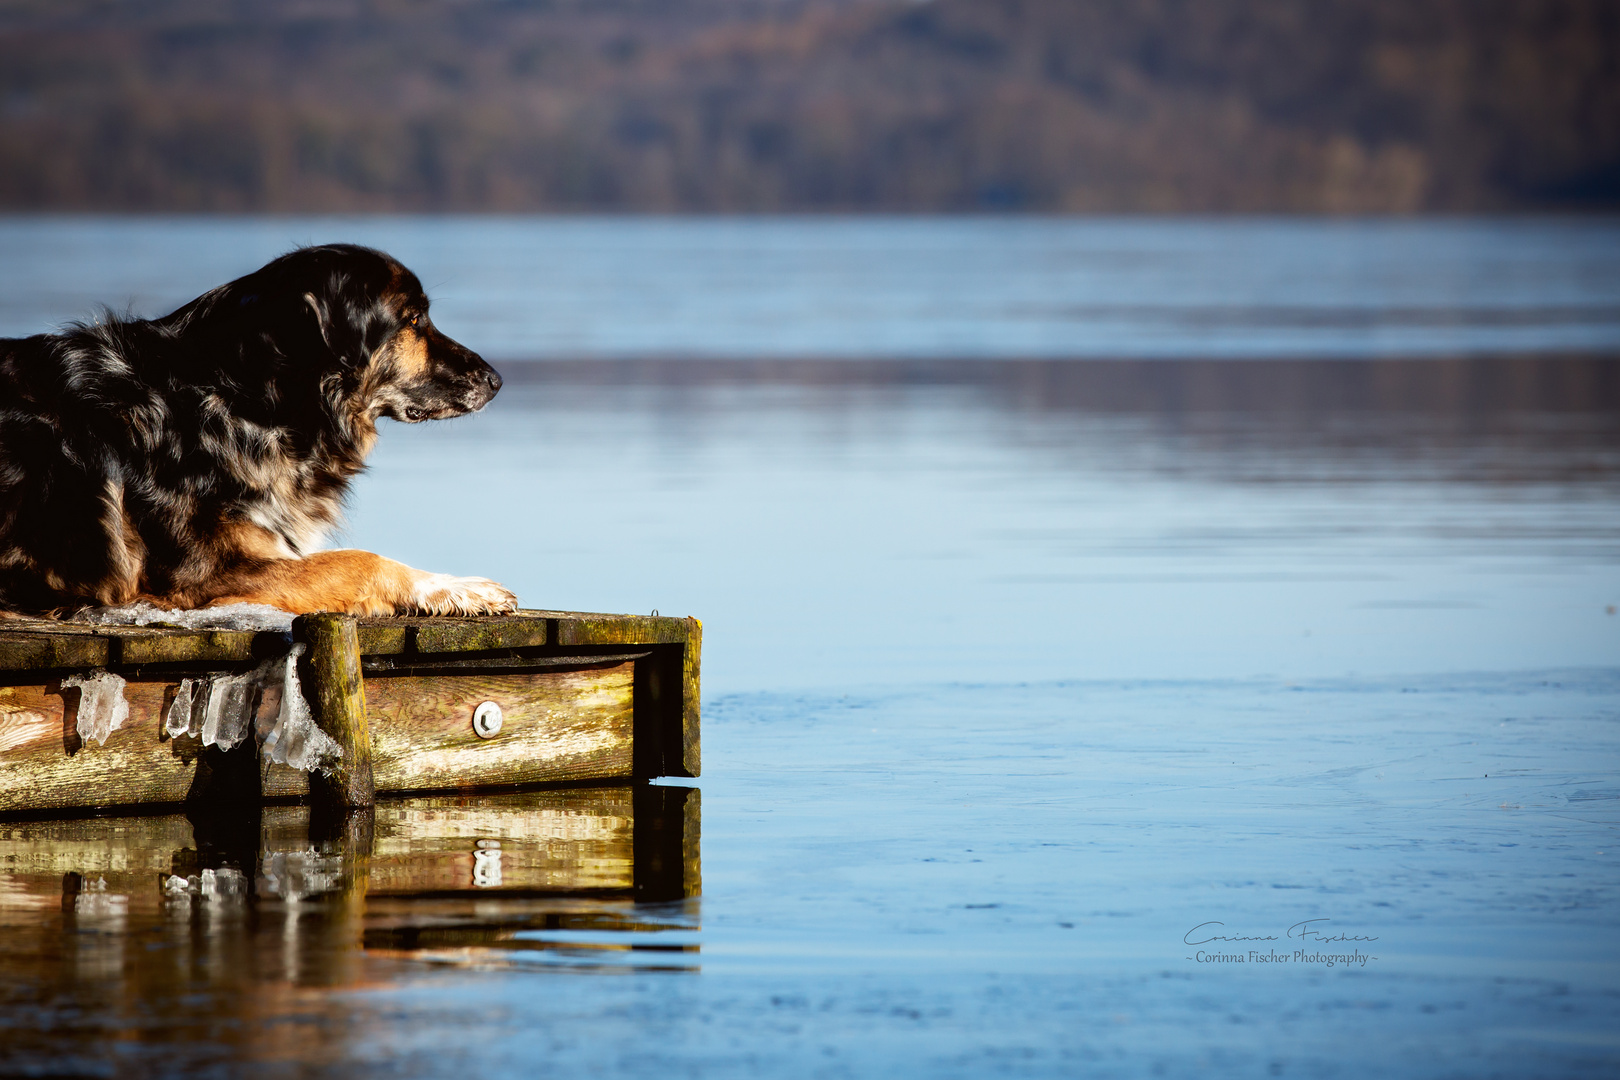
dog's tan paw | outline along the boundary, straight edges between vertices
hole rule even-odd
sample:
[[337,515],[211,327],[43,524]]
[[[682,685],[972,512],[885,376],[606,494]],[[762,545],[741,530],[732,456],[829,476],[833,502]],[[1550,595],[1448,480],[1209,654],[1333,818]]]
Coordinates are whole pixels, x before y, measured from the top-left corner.
[[431,615],[474,615],[510,613],[517,610],[518,604],[516,596],[500,584],[484,578],[462,577],[440,574],[425,574],[416,583],[408,606],[411,611]]

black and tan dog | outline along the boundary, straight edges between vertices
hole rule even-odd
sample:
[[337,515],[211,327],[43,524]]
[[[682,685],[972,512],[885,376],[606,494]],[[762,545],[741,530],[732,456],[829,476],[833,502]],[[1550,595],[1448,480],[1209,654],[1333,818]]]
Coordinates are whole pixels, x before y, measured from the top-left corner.
[[425,573],[365,551],[315,551],[339,517],[348,481],[361,469],[381,416],[409,423],[478,411],[497,394],[501,378],[481,358],[434,328],[421,285],[412,273],[380,251],[334,244],[295,251],[156,320],[110,318],[59,334],[0,340],[0,611],[42,613],[144,600],[172,609],[252,601],[298,612],[474,614],[513,610],[516,598],[493,581]]

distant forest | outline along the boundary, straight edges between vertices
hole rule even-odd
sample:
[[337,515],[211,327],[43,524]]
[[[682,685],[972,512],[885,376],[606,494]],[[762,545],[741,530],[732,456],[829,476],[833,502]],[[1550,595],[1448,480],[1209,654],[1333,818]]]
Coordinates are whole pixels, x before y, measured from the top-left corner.
[[142,211],[958,211],[962,210],[1388,212],[1620,208],[1620,0],[227,0],[0,0],[0,208]]

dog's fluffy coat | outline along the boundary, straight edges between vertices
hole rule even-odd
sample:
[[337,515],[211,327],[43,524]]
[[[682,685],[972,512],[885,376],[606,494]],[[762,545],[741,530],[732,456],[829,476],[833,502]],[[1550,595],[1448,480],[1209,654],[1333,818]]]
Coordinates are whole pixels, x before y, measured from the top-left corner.
[[314,551],[339,517],[346,488],[374,442],[379,417],[411,422],[475,412],[493,399],[501,380],[481,358],[434,328],[418,278],[387,255],[354,245],[301,248],[154,321],[116,318],[50,335],[0,340],[0,611],[37,613],[146,600],[170,609],[249,601],[297,612],[473,614],[513,610],[515,597],[493,581],[424,573],[364,551]]

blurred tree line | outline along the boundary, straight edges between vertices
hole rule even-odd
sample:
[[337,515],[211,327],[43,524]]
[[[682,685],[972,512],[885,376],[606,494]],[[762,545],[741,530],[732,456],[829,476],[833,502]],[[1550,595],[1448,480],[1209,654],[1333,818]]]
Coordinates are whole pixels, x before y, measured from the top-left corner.
[[1391,211],[1614,207],[1620,204],[1620,0],[242,0],[0,0],[0,207],[129,210],[591,210],[694,211],[1024,209],[1058,211]]

